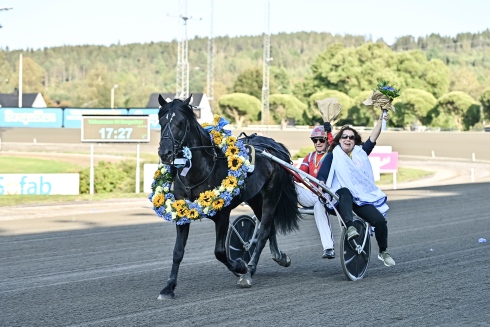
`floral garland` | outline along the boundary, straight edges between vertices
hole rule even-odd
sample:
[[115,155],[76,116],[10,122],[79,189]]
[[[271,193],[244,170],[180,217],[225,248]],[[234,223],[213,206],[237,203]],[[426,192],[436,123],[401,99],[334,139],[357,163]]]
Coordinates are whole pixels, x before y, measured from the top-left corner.
[[211,141],[222,150],[227,159],[228,169],[228,173],[219,186],[212,190],[208,190],[200,194],[196,200],[192,202],[187,199],[176,200],[172,188],[173,179],[170,172],[171,166],[160,163],[154,175],[154,180],[151,186],[152,192],[148,198],[153,204],[153,209],[159,217],[161,217],[168,221],[173,221],[180,225],[188,223],[194,220],[211,217],[215,215],[221,209],[229,205],[234,197],[239,195],[245,181],[250,164],[247,153],[242,141],[231,135],[231,132],[222,128],[230,122],[218,115],[214,115],[214,124],[204,123],[200,125],[209,132]]

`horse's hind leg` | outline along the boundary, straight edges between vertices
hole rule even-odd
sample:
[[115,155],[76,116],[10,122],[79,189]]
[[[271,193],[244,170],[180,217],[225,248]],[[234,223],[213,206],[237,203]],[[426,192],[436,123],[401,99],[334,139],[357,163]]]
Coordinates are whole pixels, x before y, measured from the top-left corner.
[[271,250],[272,259],[280,265],[284,267],[289,267],[291,263],[291,260],[288,255],[279,250],[277,242],[276,231],[274,224],[272,224],[271,231],[269,238],[270,252]]
[[177,235],[173,253],[173,262],[171,272],[166,285],[164,289],[162,289],[158,298],[159,300],[172,298],[176,297],[174,291],[177,285],[177,278],[180,265],[184,255],[184,252],[189,233],[190,224],[184,224],[182,225],[176,225]]
[[237,282],[238,286],[247,288],[252,286],[252,278],[256,270],[257,265],[262,251],[269,237],[271,229],[270,223],[271,222],[267,220],[273,219],[264,214],[262,217],[262,221],[260,229],[257,237],[257,241],[255,250],[248,264],[248,272],[240,277],[239,281]]

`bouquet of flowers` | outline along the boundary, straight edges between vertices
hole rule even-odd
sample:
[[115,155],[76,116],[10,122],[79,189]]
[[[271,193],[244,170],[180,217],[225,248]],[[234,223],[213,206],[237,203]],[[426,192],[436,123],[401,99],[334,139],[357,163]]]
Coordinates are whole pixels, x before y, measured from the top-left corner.
[[395,89],[394,87],[389,85],[387,81],[382,81],[376,85],[378,86],[372,91],[378,91],[385,95],[393,100],[395,98],[400,96],[400,90]]
[[392,104],[393,99],[400,96],[400,89],[397,90],[386,81],[381,81],[383,82],[378,83],[376,87],[373,91],[369,98],[362,103],[369,106],[373,106],[384,110],[391,110],[395,111],[395,107]]

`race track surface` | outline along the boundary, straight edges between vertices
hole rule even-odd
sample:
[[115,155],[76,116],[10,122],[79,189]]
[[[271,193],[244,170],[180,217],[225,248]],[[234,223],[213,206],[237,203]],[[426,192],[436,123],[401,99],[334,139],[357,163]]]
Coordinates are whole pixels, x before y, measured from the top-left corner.
[[[114,211],[63,211],[63,207],[52,210],[52,215],[35,214],[29,219],[0,219],[0,326],[490,326],[489,298],[490,290],[490,227],[489,183],[474,183],[389,191],[389,250],[396,261],[396,267],[385,267],[373,251],[367,276],[359,282],[348,282],[342,272],[338,256],[333,260],[321,259],[322,250],[314,219],[307,216],[300,225],[300,231],[279,238],[279,247],[291,257],[292,265],[288,268],[281,267],[271,260],[267,245],[263,251],[252,289],[239,289],[235,284],[238,279],[214,258],[214,224],[208,220],[193,223],[180,272],[175,300],[158,301],[157,297],[170,272],[175,231],[174,225],[160,220],[149,209],[133,205]],[[77,227],[43,230],[35,228],[36,221]],[[339,239],[338,221],[332,218],[335,240]],[[488,243],[478,243],[480,238],[488,239]],[[376,241],[372,239],[373,249],[377,249]],[[241,213],[248,209],[240,208]]]

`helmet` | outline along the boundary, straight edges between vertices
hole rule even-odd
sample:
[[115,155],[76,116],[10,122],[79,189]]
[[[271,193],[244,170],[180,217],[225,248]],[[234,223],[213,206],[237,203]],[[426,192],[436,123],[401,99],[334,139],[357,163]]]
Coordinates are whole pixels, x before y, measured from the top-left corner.
[[314,128],[311,134],[310,138],[321,137],[326,137],[325,133],[324,126],[318,126]]

